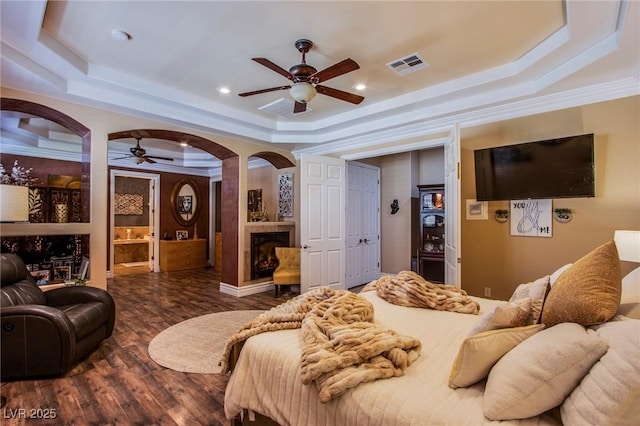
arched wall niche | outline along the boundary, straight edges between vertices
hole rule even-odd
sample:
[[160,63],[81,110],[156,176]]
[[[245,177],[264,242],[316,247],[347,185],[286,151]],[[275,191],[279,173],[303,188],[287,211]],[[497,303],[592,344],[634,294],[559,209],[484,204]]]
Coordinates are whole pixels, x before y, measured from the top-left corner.
[[90,186],[90,168],[91,146],[91,133],[90,129],[71,117],[59,111],[44,105],[24,100],[11,98],[5,98],[3,96],[0,100],[0,110],[18,112],[44,118],[68,129],[76,135],[80,137],[82,141],[81,162],[81,198],[82,210],[81,217],[83,223],[89,223],[91,215],[90,210],[91,201]]

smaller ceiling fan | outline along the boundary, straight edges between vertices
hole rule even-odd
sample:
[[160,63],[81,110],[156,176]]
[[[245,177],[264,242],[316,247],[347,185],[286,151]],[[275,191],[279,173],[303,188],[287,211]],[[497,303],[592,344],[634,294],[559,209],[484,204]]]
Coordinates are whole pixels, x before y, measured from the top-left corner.
[[138,165],[144,162],[153,163],[157,163],[155,159],[170,161],[174,161],[174,159],[172,158],[163,157],[146,155],[146,150],[140,146],[140,142],[141,138],[137,136],[136,141],[136,146],[129,149],[131,153],[123,157],[114,158],[113,160],[117,160],[127,158],[133,158]]
[[288,71],[265,58],[252,58],[252,60],[266,67],[292,81],[294,85],[269,88],[238,94],[243,97],[280,90],[289,90],[290,94],[295,101],[294,113],[300,113],[306,111],[306,104],[318,93],[355,104],[361,103],[365,97],[322,85],[320,83],[358,69],[359,65],[353,60],[349,58],[342,61],[320,71],[306,63],[305,56],[313,46],[312,41],[305,39],[295,41],[295,46],[302,55],[301,64],[293,65]]

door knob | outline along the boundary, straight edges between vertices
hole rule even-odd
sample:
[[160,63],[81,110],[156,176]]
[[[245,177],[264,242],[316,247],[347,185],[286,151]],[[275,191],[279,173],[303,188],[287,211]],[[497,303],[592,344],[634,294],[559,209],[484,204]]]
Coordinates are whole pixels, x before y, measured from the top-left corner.
[[307,245],[305,245],[301,247],[304,249],[307,249],[311,247]]

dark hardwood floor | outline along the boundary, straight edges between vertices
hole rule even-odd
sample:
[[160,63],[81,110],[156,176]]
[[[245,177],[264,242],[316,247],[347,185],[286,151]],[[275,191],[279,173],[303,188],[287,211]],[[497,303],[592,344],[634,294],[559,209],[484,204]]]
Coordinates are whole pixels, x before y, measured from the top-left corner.
[[[148,273],[118,276],[108,281],[108,289],[114,298],[117,306],[117,318],[114,334],[93,353],[62,378],[1,382],[1,396],[7,400],[2,409],[0,423],[4,425],[30,424],[79,425],[210,425],[230,424],[224,417],[223,402],[227,376],[183,373],[161,367],[150,358],[147,351],[148,343],[162,330],[181,321],[208,313],[244,309],[268,309],[287,300],[291,296],[282,296],[276,299],[273,291],[240,298],[221,294],[219,290],[219,276],[210,269],[198,271],[165,273]],[[47,415],[55,415],[54,419],[24,419],[31,414]]]

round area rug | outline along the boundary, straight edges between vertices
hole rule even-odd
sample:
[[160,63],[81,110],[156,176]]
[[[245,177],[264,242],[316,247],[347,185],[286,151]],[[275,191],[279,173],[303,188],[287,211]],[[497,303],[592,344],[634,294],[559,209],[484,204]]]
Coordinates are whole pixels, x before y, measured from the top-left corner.
[[148,347],[148,353],[153,360],[160,365],[181,372],[209,374],[215,374],[220,373],[219,362],[227,340],[238,329],[265,311],[255,310],[240,310],[208,314],[183,321],[166,329],[157,335],[150,343]]

